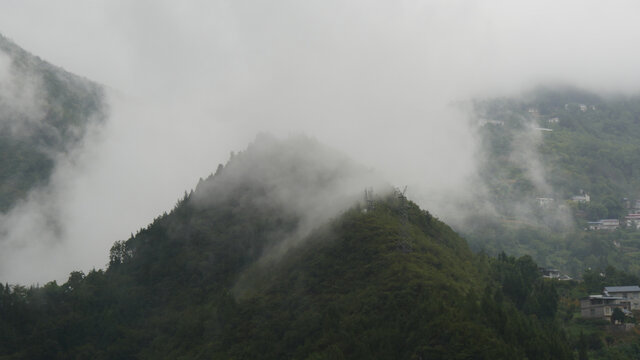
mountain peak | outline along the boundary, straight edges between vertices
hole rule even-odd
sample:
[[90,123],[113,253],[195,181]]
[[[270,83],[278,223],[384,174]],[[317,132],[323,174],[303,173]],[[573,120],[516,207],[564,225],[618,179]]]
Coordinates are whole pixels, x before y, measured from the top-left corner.
[[245,151],[233,154],[227,164],[205,181],[198,184],[191,199],[194,205],[204,208],[231,202],[240,207],[249,206],[259,209],[278,209],[297,218],[300,232],[304,233],[342,211],[361,199],[363,189],[368,186],[377,186],[382,187],[382,183],[374,172],[356,163],[345,155],[311,138],[301,135],[280,139],[267,134],[261,134],[249,145]]
[[[373,203],[364,203],[362,180],[371,181],[368,173],[337,152],[309,138],[297,136],[281,140],[261,134],[245,151],[233,155],[227,164],[180,201],[171,213],[165,214],[126,241],[118,241],[112,246],[108,271],[74,272],[61,287],[54,282],[22,294],[20,287],[0,289],[0,304],[18,304],[0,308],[0,326],[15,335],[0,339],[0,354],[19,355],[22,348],[29,352],[25,357],[42,358],[49,354],[84,355],[97,358],[183,357],[192,358],[399,358],[449,358],[460,351],[482,358],[572,358],[567,346],[554,336],[541,336],[540,323],[503,299],[501,287],[492,284],[488,268],[478,265],[465,242],[447,226],[398,193],[366,194]],[[526,261],[532,279],[540,278],[534,263]],[[4,316],[22,310],[23,317]],[[507,313],[514,321],[503,323]],[[525,344],[521,339],[536,339]]]

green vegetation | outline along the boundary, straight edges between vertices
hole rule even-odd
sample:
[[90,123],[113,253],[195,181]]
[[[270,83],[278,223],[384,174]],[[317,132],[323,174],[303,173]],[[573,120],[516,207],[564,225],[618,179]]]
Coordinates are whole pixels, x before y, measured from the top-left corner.
[[[490,201],[498,216],[474,215],[466,219],[465,232],[471,247],[449,227],[397,193],[379,196],[373,209],[356,203],[330,221],[319,221],[312,230],[301,232],[305,207],[314,207],[313,201],[294,208],[287,202],[308,194],[289,187],[299,183],[309,193],[337,187],[340,177],[355,172],[342,159],[336,167],[314,169],[317,158],[303,158],[319,149],[318,143],[302,149],[262,139],[185,195],[169,214],[164,214],[129,239],[113,243],[108,269],[71,273],[64,285],[51,282],[41,287],[0,286],[0,359],[55,359],[78,358],[105,359],[283,359],[470,359],[628,359],[640,357],[640,342],[636,332],[613,333],[606,322],[579,318],[579,298],[611,285],[640,284],[640,231],[626,227],[613,231],[585,231],[588,221],[626,216],[628,204],[640,198],[640,97],[602,97],[572,89],[539,89],[522,99],[494,99],[475,103],[479,116],[493,121],[480,128],[487,156],[479,175],[488,190],[481,201]],[[69,151],[80,142],[90,123],[104,118],[103,90],[99,86],[39,60],[0,36],[0,50],[10,56],[12,71],[22,76],[39,78],[40,116],[23,122],[19,131],[10,125],[28,118],[0,104],[0,212],[6,211],[35,187],[45,185],[52,173],[55,156]],[[536,262],[582,278],[584,282],[542,280]],[[590,202],[566,201],[583,192],[592,196]],[[552,206],[538,206],[538,197],[554,197]],[[532,130],[532,124],[554,131]],[[628,321],[620,312],[613,319]],[[294,144],[307,143],[308,139],[295,139]]]
[[[62,286],[53,282],[41,287],[5,286],[0,293],[0,359],[39,358],[63,358],[122,359],[137,358],[242,359],[246,358],[283,359],[390,359],[572,359],[575,351],[572,340],[567,338],[558,317],[559,299],[555,284],[542,279],[531,257],[514,258],[503,254],[496,258],[472,254],[465,242],[446,225],[398,194],[379,196],[374,209],[356,205],[297,239],[301,215],[269,196],[279,189],[268,187],[267,173],[280,177],[303,176],[298,170],[309,162],[266,162],[259,155],[271,150],[256,146],[238,155],[179,202],[171,213],[162,215],[130,239],[114,243],[107,271],[74,272]],[[330,175],[316,185],[331,184]],[[284,154],[303,154],[284,147]],[[236,177],[250,169],[252,177]]]
[[[471,216],[461,230],[474,250],[483,250],[490,254],[496,254],[502,251],[519,256],[529,254],[542,265],[557,268],[575,277],[588,268],[604,270],[610,264],[630,273],[640,276],[640,232],[626,225],[623,220],[640,196],[640,106],[640,96],[616,96],[605,97],[569,88],[540,88],[520,98],[507,98],[476,101],[475,106],[478,117],[491,121],[480,127],[486,156],[480,174],[482,181],[487,187],[487,195],[478,201],[489,201],[495,209],[497,216]],[[589,222],[607,218],[620,219],[621,225],[617,231],[586,231]],[[571,201],[571,197],[585,193],[591,197],[589,202]],[[539,205],[535,198],[554,198],[550,205]],[[553,131],[535,130],[536,127],[548,128]]]
[[[636,328],[624,331],[618,327],[612,327],[612,322],[601,319],[585,318],[580,317],[580,306],[578,299],[585,297],[590,294],[599,294],[605,286],[618,286],[638,283],[638,277],[628,274],[609,266],[603,273],[590,270],[585,271],[583,275],[584,281],[553,281],[559,297],[557,315],[557,321],[561,322],[567,337],[578,354],[578,359],[636,359],[640,354],[640,331]],[[640,313],[634,310],[634,317],[626,317],[620,312],[613,310],[620,322],[636,324]]]
[[[59,154],[67,152],[80,142],[89,124],[101,121],[104,117],[103,89],[98,85],[74,75],[41,60],[23,50],[0,34],[0,54],[6,54],[10,60],[8,72],[12,75],[5,85],[5,92],[0,92],[0,182],[0,212],[6,212],[19,200],[23,199],[31,189],[46,184],[53,170],[55,158]],[[11,103],[16,101],[25,102],[16,109]],[[2,98],[11,95],[16,98]]]
[[[309,237],[309,244],[296,248],[282,260],[269,265],[253,264],[263,276],[244,281],[242,295],[233,296],[233,281],[238,275],[238,264],[247,261],[200,249],[200,257],[192,259],[187,241],[171,244],[169,220],[189,205],[182,205],[127,242],[114,245],[111,267],[105,272],[72,273],[65,285],[50,283],[41,288],[5,287],[2,297],[2,353],[18,357],[165,358],[418,358],[506,358],[555,359],[570,358],[571,351],[553,321],[557,298],[552,284],[543,283],[531,258],[474,258],[461,240],[447,227],[412,205],[410,252],[398,249],[398,228],[401,224],[391,199],[373,213],[364,214],[357,207]],[[207,272],[197,271],[201,257],[217,257]],[[128,258],[126,249],[142,239],[140,243]]]

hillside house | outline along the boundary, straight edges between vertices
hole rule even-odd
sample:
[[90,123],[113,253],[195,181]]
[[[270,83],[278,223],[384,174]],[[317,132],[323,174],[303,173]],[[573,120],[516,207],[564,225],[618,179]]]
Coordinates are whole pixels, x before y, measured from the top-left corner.
[[554,203],[554,198],[543,197],[539,197],[535,199],[537,201],[539,206],[543,208],[547,208],[552,206]]
[[569,276],[565,274],[561,274],[559,270],[557,269],[540,267],[538,268],[543,278],[552,279],[554,279],[562,281],[572,280],[573,279]]
[[594,295],[590,295],[587,297],[580,299],[581,309],[581,316],[584,318],[598,318],[610,321],[611,316],[615,308],[619,308],[626,314],[630,314],[630,303],[626,298],[618,296]]
[[629,301],[630,305],[630,310],[640,310],[640,286],[617,286],[605,287],[603,293],[608,296],[617,297],[621,297]]
[[618,229],[620,225],[620,221],[617,219],[601,219],[601,220],[594,222],[588,222],[588,229],[591,230],[613,230]]
[[599,230],[601,225],[601,223],[600,221],[596,221],[594,222],[588,222],[588,230]]
[[552,118],[548,119],[548,123],[551,124],[557,123],[559,122],[559,118],[557,117]]
[[620,223],[618,219],[601,219],[600,221],[602,225],[601,229],[604,230],[614,230],[619,228]]
[[620,224],[620,223],[618,219],[602,219],[596,222],[589,222],[588,225],[589,230],[614,230],[619,228]]
[[582,194],[584,195],[577,195],[573,196],[571,200],[575,202],[585,203],[589,203],[590,201],[590,196],[586,193]]
[[560,277],[561,275],[559,270],[551,268],[539,268],[539,270],[544,278],[555,279],[561,278]]
[[640,229],[640,213],[631,213],[625,217],[626,226],[629,228]]

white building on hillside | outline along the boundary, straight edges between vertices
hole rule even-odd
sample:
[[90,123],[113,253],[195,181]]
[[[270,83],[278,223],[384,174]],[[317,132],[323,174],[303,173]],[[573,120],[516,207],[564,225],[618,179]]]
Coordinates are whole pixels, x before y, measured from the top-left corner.
[[630,214],[625,217],[626,225],[629,229],[630,228],[640,229],[640,213],[632,213],[634,214]]
[[579,195],[573,196],[571,200],[575,202],[589,203],[590,201],[590,196],[586,193],[582,194],[584,195]]

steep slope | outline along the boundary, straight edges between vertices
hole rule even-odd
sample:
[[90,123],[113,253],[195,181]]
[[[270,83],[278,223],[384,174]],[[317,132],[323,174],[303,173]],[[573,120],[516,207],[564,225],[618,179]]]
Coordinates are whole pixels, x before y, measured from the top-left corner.
[[[465,302],[461,299],[481,283],[472,270],[472,258],[465,244],[447,227],[411,204],[409,222],[403,222],[401,201],[390,197],[379,202],[376,210],[365,214],[358,207],[311,235],[309,246],[295,250],[280,263],[258,266],[250,275],[251,293],[240,298],[240,303],[251,304],[250,311],[230,350],[240,358],[257,353],[269,354],[269,358],[409,358],[416,356],[445,358],[457,352],[492,357],[505,357],[510,349],[497,341],[476,333],[478,324],[456,317],[457,307]],[[475,332],[490,350],[485,353],[467,340]],[[404,240],[401,234],[404,230],[411,234]],[[246,331],[250,332],[247,339],[240,335]],[[248,284],[240,283],[244,291]]]
[[103,120],[105,111],[104,94],[102,87],[85,79],[69,73],[30,54],[0,34],[0,151],[3,155],[0,159],[0,212],[6,211],[18,200],[23,199],[29,190],[36,186],[46,184],[53,168],[55,157],[73,148],[83,136],[89,124]]
[[41,288],[28,289],[6,286],[0,295],[0,358],[132,358],[255,359],[394,358],[571,359],[571,352],[553,320],[556,292],[542,281],[532,260],[503,257],[497,260],[474,256],[463,240],[447,226],[397,193],[384,191],[366,206],[358,200],[365,184],[374,182],[370,173],[309,138],[295,137],[282,141],[262,135],[244,152],[233,156],[230,161],[179,202],[171,213],[165,214],[128,240],[113,244],[108,271],[73,272],[65,285],[50,283]]

